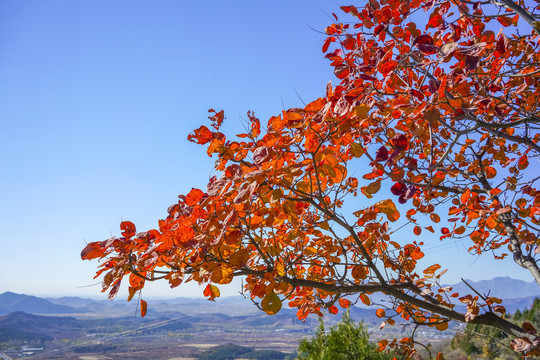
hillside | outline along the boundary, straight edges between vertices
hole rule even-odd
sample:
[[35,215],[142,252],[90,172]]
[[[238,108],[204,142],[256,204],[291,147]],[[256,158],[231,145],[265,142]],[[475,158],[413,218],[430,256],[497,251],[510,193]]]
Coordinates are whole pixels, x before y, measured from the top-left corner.
[[[489,280],[474,281],[466,279],[466,282],[473,288],[482,294],[493,296],[504,299],[510,299],[534,297],[540,297],[540,286],[535,282],[528,282],[508,277],[497,277]],[[463,282],[461,282],[452,286],[454,291],[460,293],[470,293],[473,291]]]
[[74,314],[87,312],[85,310],[63,305],[55,304],[45,299],[34,296],[13,293],[11,292],[6,292],[1,294],[0,295],[0,314],[7,314],[20,311],[36,314]]

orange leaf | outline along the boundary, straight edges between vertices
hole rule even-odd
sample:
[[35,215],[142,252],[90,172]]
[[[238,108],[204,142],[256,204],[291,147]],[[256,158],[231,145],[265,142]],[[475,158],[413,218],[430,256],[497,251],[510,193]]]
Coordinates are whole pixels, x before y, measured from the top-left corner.
[[444,331],[448,329],[448,321],[447,321],[440,323],[435,326],[436,329],[440,331]]
[[216,268],[212,273],[211,278],[212,282],[220,284],[226,284],[230,283],[233,279],[233,272],[234,272],[232,268],[224,264],[222,264],[222,265]]
[[495,217],[496,216],[491,216],[487,219],[486,223],[486,227],[489,229],[494,229],[497,225],[498,223]]
[[423,271],[424,274],[432,274],[436,272],[437,270],[441,268],[442,267],[438,264],[434,264]]
[[351,302],[349,300],[345,299],[339,299],[339,303],[341,307],[346,308],[348,308],[351,304]]
[[466,191],[462,193],[460,200],[461,200],[461,203],[466,204],[468,201],[470,197],[470,191],[468,188]]
[[505,16],[498,16],[497,19],[502,26],[507,27],[511,25],[512,25],[512,18]]
[[389,221],[393,222],[398,220],[400,216],[400,214],[397,210],[395,205],[391,199],[386,199],[375,204],[376,207],[386,215]]
[[376,316],[380,318],[385,316],[385,311],[384,309],[380,309],[380,308],[376,310]]
[[85,260],[89,260],[100,257],[104,254],[105,250],[102,246],[102,242],[91,242],[82,250],[81,255],[81,259]]
[[204,296],[209,297],[209,300],[214,301],[215,298],[220,296],[220,292],[218,288],[215,286],[211,284],[208,284],[205,289],[203,293]]
[[486,178],[490,179],[493,178],[497,175],[497,173],[496,169],[490,166],[487,166],[485,169]]
[[418,260],[424,257],[424,253],[418,250],[412,252],[410,257],[414,260]]
[[357,265],[353,267],[352,271],[352,275],[354,279],[358,280],[362,280],[366,278],[367,276],[367,272],[366,267],[359,265]]
[[186,205],[190,206],[194,206],[195,205],[203,198],[205,194],[200,190],[195,188],[191,188],[193,189],[186,195],[185,201]]
[[145,316],[147,312],[147,302],[141,299],[140,302],[140,309],[141,317],[145,317]]
[[465,228],[464,226],[460,226],[460,227],[454,230],[454,233],[460,235],[464,233],[466,229]]

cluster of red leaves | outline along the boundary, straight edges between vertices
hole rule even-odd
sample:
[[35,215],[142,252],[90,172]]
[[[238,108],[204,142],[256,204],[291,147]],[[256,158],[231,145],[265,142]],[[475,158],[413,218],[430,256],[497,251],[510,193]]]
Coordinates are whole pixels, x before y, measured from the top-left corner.
[[[423,259],[422,242],[399,243],[392,240],[392,223],[406,223],[417,237],[425,229],[433,233],[443,211],[448,211],[448,223],[440,229],[442,238],[469,237],[471,253],[497,249],[502,259],[508,252],[540,282],[540,272],[534,260],[539,245],[540,193],[528,161],[539,156],[540,51],[537,33],[519,36],[514,32],[518,17],[510,11],[497,17],[497,23],[484,13],[493,10],[493,5],[431,0],[422,1],[372,0],[362,7],[346,6],[341,10],[353,17],[353,23],[329,25],[323,49],[341,82],[334,89],[329,83],[325,96],[301,108],[290,109],[268,120],[264,133],[255,115],[249,113],[250,131],[230,140],[220,130],[224,115],[211,109],[211,127],[201,126],[188,137],[190,141],[207,146],[207,154],[216,158],[215,170],[221,175],[212,178],[205,189],[193,189],[168,209],[168,218],[159,221],[159,229],[136,234],[135,226],[127,221],[121,224],[122,237],[89,244],[82,252],[83,259],[105,258],[97,275],[105,272],[103,286],[114,297],[124,276],[129,274],[130,300],[144,285],[145,280],[166,279],[173,288],[188,280],[206,284],[203,294],[212,300],[220,294],[216,284],[227,284],[236,276],[245,276],[245,291],[266,313],[275,314],[285,301],[297,308],[299,318],[328,309],[332,314],[351,305],[350,296],[369,305],[371,292],[382,292],[395,299],[385,312],[382,308],[376,313],[392,326],[396,315],[416,325],[446,329],[450,320],[482,323],[528,335],[515,339],[514,350],[534,352],[538,347],[533,333],[486,315],[505,313],[497,298],[463,296],[459,299],[468,306],[465,315],[453,310],[452,298],[460,296],[437,284],[442,273],[438,264],[418,270],[418,260]],[[357,210],[352,223],[339,212],[347,198],[361,194],[369,200],[384,187],[388,188],[404,209],[405,219],[392,199],[369,203]],[[413,337],[381,343],[381,348],[398,347],[410,356],[415,352]],[[410,20],[415,12],[426,12],[428,21],[422,26]],[[356,168],[362,163],[362,180],[347,174],[350,167]],[[495,34],[494,26],[508,27]]]

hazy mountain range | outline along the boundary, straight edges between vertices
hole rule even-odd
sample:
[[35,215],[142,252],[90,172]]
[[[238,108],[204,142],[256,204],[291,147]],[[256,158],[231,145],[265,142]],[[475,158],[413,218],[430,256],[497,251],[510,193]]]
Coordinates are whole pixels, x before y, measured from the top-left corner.
[[[0,295],[0,315],[20,311],[32,314],[70,314],[76,316],[90,316],[115,317],[132,315],[137,312],[137,302],[133,301],[129,303],[120,298],[114,301],[89,299],[77,297],[43,298],[28,295],[6,292]],[[261,312],[249,300],[239,296],[219,298],[214,302],[199,298],[179,298],[167,300],[154,300],[149,302],[149,314],[156,313],[180,312],[184,314],[220,313],[232,316],[248,315]],[[540,287],[534,282],[528,282],[507,277],[499,277],[489,280],[485,280],[477,282],[466,280],[469,285],[481,294],[487,294],[503,299],[508,312],[513,312],[517,309],[522,309],[531,305],[535,297],[540,297]],[[452,286],[454,291],[461,294],[474,293],[465,283],[461,282]],[[373,301],[382,301],[382,297],[373,295]]]

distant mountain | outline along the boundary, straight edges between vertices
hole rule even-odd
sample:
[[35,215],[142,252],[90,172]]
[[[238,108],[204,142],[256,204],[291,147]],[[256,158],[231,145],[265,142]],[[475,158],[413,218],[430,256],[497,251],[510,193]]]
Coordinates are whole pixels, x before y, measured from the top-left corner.
[[[470,286],[483,295],[488,295],[504,299],[512,299],[530,297],[540,297],[540,286],[535,282],[528,282],[508,277],[497,277],[490,280],[483,280],[479,281],[465,280]],[[457,283],[459,284],[452,285],[453,291],[462,294],[466,294],[473,293],[473,290],[463,282]]]
[[46,300],[58,305],[60,305],[77,308],[82,308],[87,307],[91,305],[98,305],[101,303],[93,299],[76,297],[73,296],[69,297],[63,296],[65,297],[55,298],[46,298]]
[[[0,295],[0,314],[5,314],[16,311],[22,311],[34,314],[85,314],[102,317],[117,317],[132,316],[138,313],[137,301],[127,302],[122,299],[113,301],[88,299],[76,297],[67,297],[43,299],[33,296],[23,295],[7,292]],[[250,300],[240,296],[217,298],[215,302],[200,298],[179,298],[163,300],[154,300],[148,299],[148,316],[177,316],[177,314],[188,314],[192,316],[200,316],[208,314],[225,314],[233,317],[252,316],[253,324],[257,321],[274,323],[278,319],[259,319],[258,315],[263,314]],[[507,277],[498,277],[490,280],[474,281],[466,280],[468,284],[481,294],[488,294],[503,299],[508,312],[513,312],[517,309],[521,310],[531,305],[535,297],[540,297],[540,286],[534,282],[528,282]],[[372,308],[361,305],[351,310],[351,316],[356,319],[365,319],[373,317]],[[452,285],[452,291],[464,295],[474,292],[463,282]],[[371,298],[374,303],[388,304],[388,298],[381,294],[372,294]],[[371,313],[355,313],[356,311],[361,312],[367,310]],[[282,309],[283,314],[285,314],[287,309]],[[458,307],[463,304],[458,302]]]
[[8,292],[0,294],[0,314],[7,314],[19,311],[35,314],[76,314],[86,312],[83,310],[68,306],[55,304],[45,299],[33,296]]

